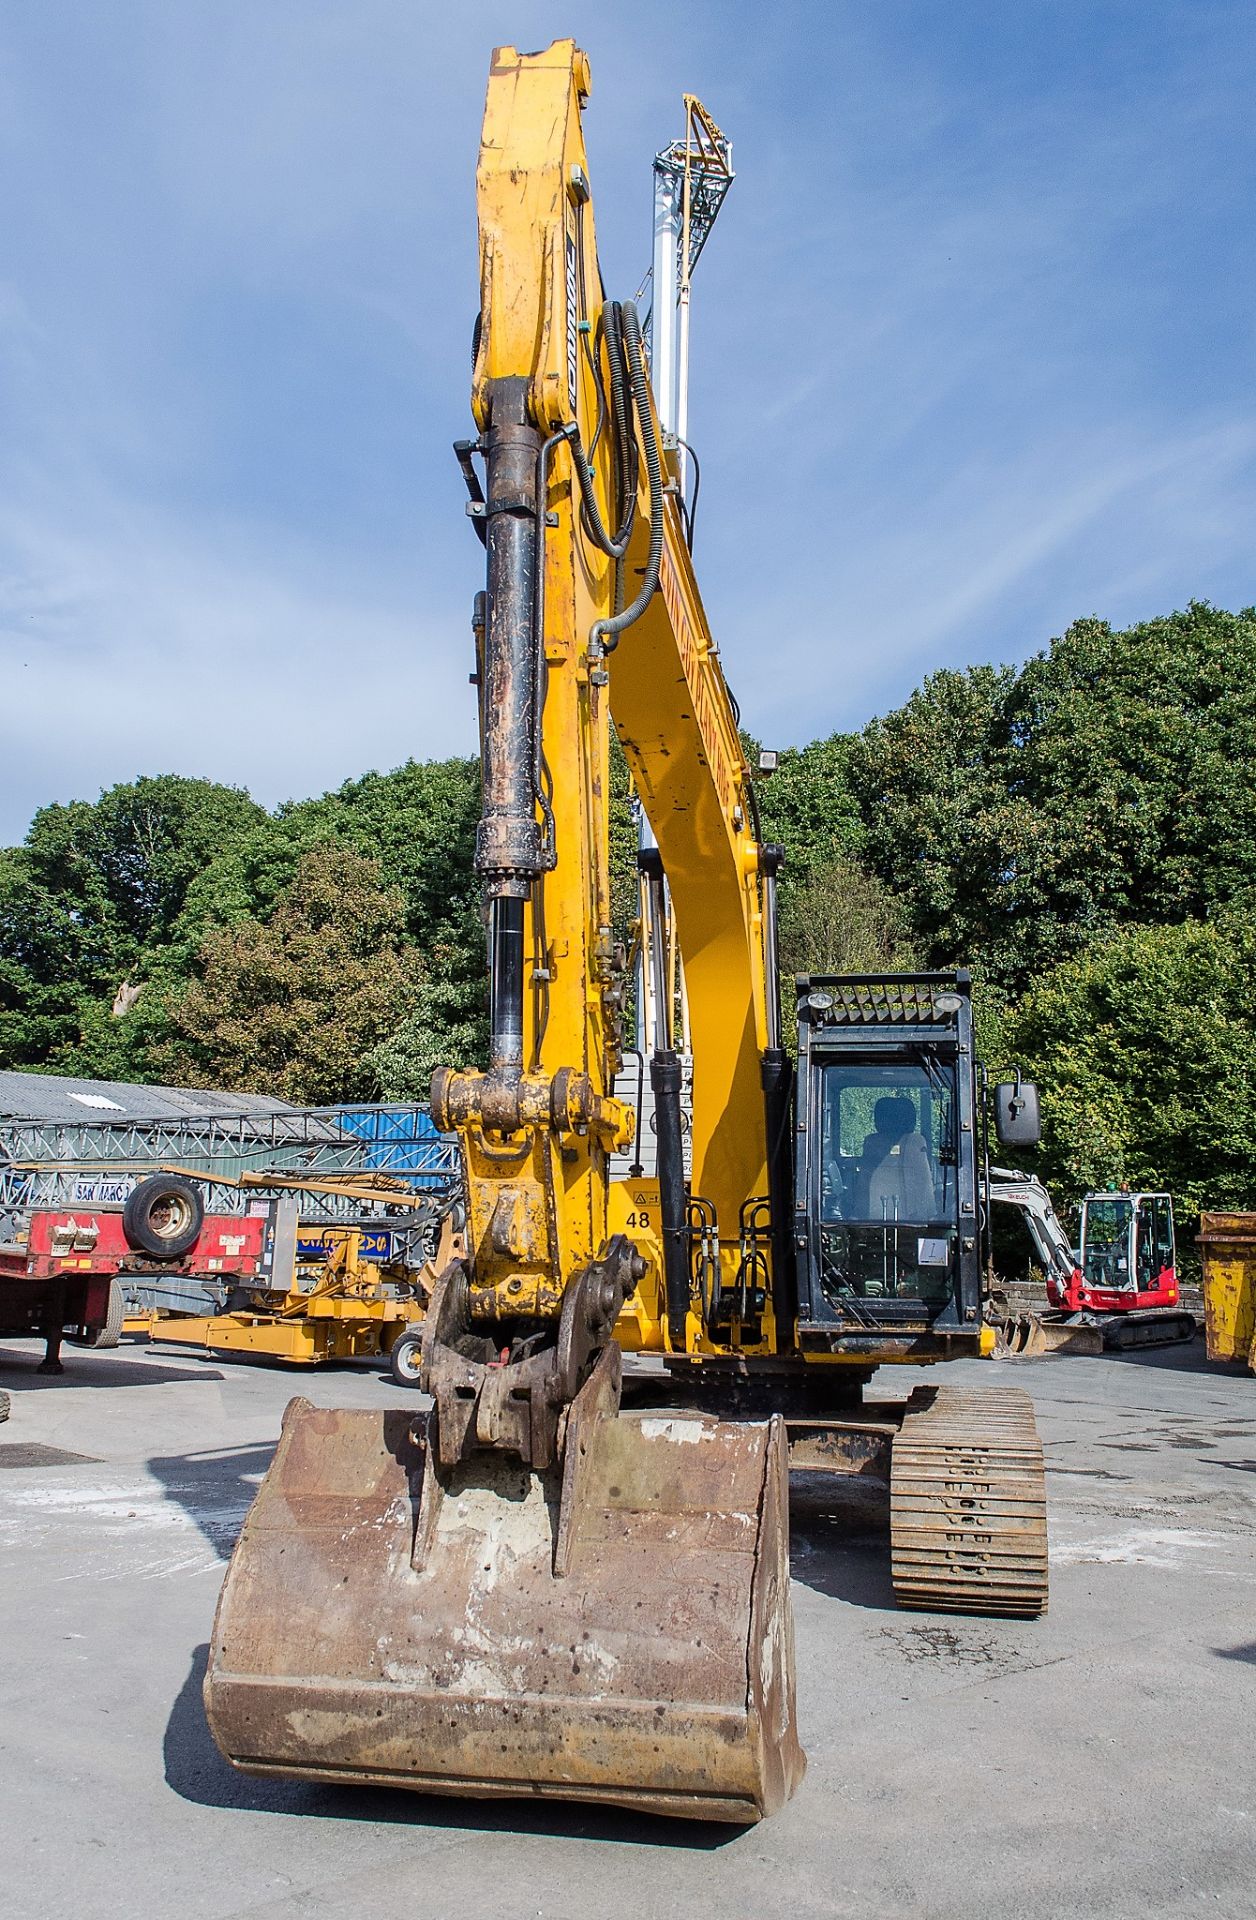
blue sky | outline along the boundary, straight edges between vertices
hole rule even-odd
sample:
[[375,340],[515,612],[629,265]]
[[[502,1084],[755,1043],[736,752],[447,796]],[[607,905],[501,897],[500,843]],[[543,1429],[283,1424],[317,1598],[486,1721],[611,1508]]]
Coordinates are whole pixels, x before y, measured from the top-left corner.
[[476,293],[474,170],[487,59],[496,40],[531,48],[574,30],[593,60],[593,94],[586,122],[603,265],[610,291],[630,295],[649,260],[651,153],[680,131],[680,92],[696,90],[732,138],[738,177],[695,281],[691,426],[704,469],[695,558],[747,724],[772,745],[798,743],[896,705],[932,667],[1024,658],[1080,614],[1126,623],[1203,596],[1232,607],[1256,600],[1253,185],[1256,7],[1152,0],[861,0],[861,4],[439,7],[411,0],[45,0],[6,8],[0,29],[0,839],[20,838],[35,805],[170,768],[246,784],[265,803],[322,790],[370,766],[473,748],[468,618],[479,562],[449,444],[467,429],[467,351]]

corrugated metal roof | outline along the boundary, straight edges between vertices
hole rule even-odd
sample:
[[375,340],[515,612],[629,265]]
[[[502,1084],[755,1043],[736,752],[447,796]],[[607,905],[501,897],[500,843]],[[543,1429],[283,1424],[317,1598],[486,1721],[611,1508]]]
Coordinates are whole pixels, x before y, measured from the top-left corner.
[[291,1103],[272,1096],[175,1087],[134,1084],[14,1071],[0,1071],[0,1118],[58,1122],[102,1123],[226,1115],[273,1114],[295,1111]]

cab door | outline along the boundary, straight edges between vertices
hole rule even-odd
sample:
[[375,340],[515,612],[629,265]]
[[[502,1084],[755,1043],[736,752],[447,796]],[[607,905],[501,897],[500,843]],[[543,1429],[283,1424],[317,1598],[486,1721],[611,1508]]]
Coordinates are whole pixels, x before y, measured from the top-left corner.
[[1140,1196],[1136,1232],[1137,1287],[1140,1305],[1176,1305],[1178,1296],[1175,1263],[1174,1235],[1171,1198],[1166,1193]]

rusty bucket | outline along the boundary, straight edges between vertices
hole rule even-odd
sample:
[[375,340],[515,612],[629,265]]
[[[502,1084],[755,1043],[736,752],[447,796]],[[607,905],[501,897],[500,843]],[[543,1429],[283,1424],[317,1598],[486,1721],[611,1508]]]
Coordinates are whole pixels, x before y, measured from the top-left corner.
[[426,1415],[317,1408],[300,1397],[289,1403],[276,1456],[256,1498],[226,1573],[204,1687],[209,1724],[225,1757],[247,1772],[394,1786],[441,1794],[572,1798],[700,1819],[751,1823],[782,1805],[805,1770],[795,1728],[792,1616],[789,1596],[786,1438],[781,1420],[749,1425],[694,1417],[616,1417],[599,1404],[596,1372],[572,1407],[562,1466],[540,1474],[499,1453],[441,1468],[426,1442]]

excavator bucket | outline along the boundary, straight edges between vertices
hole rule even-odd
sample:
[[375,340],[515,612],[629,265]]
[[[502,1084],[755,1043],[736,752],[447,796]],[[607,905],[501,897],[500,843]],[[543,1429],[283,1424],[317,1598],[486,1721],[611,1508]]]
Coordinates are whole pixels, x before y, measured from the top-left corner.
[[1063,1319],[1053,1319],[1038,1313],[1024,1312],[1008,1315],[996,1325],[996,1358],[1028,1358],[1060,1353],[1099,1355],[1104,1349],[1104,1336],[1100,1328]]
[[223,1755],[246,1772],[393,1786],[440,1794],[570,1798],[698,1819],[752,1823],[786,1801],[805,1769],[796,1734],[788,1562],[787,1453],[783,1423],[736,1424],[695,1417],[606,1417],[598,1406],[600,1366],[571,1408],[563,1464],[537,1473],[506,1454],[481,1453],[449,1470],[427,1445],[424,1414],[319,1409],[300,1397],[289,1403],[277,1452],[238,1541],[221,1594],[204,1690],[208,1720]]

